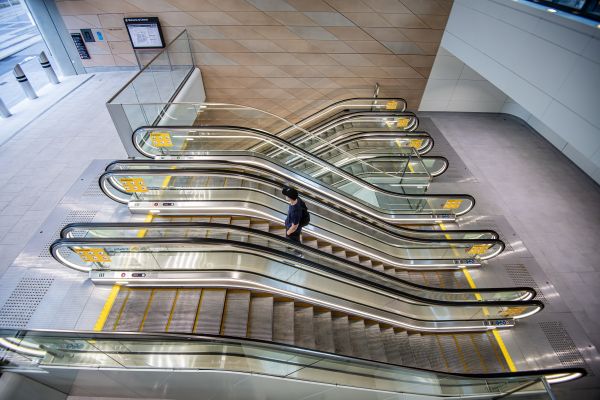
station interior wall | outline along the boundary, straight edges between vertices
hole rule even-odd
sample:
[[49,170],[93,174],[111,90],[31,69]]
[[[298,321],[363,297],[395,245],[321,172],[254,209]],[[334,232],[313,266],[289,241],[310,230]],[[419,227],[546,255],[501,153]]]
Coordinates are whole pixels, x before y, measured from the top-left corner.
[[593,179],[600,183],[600,114],[598,110],[600,97],[600,25],[586,24],[513,1],[483,0],[456,0],[420,107],[424,111],[469,111],[510,113],[521,118],[542,135]]

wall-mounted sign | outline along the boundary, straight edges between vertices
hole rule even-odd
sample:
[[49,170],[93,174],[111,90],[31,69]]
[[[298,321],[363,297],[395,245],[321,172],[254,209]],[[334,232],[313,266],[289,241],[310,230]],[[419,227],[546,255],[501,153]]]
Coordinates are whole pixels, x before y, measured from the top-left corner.
[[90,55],[85,45],[82,35],[79,33],[71,33],[71,36],[74,43],[81,59],[91,59]]
[[165,46],[160,24],[157,17],[139,17],[137,18],[124,18],[125,26],[126,26],[131,43],[134,49],[141,49],[164,48]]
[[95,40],[91,29],[80,29],[80,31],[83,37],[85,42],[95,42]]

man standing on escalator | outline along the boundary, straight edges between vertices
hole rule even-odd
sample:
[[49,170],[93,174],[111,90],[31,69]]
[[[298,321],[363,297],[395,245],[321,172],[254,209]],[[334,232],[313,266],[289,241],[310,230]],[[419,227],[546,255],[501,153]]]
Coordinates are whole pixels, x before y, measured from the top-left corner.
[[285,186],[282,191],[286,198],[289,204],[288,214],[285,222],[286,236],[289,240],[300,243],[300,237],[302,229],[304,226],[308,225],[310,218],[307,207],[303,200],[298,197],[298,192],[293,188]]

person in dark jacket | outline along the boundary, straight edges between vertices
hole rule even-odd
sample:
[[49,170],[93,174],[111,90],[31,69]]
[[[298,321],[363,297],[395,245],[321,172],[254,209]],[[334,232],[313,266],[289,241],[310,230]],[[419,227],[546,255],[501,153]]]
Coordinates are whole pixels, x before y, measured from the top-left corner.
[[296,242],[300,242],[300,237],[302,229],[303,215],[306,211],[306,207],[303,201],[298,197],[298,193],[294,188],[286,187],[283,188],[282,192],[285,196],[289,204],[288,214],[285,221],[286,237],[290,240]]

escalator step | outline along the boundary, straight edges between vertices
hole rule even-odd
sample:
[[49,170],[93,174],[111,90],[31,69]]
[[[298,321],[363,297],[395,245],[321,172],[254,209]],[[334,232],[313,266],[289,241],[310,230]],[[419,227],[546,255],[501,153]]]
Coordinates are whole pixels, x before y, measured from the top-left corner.
[[294,303],[291,301],[276,299],[275,298],[273,310],[273,341],[289,344],[294,344]]
[[442,334],[437,336],[441,350],[448,365],[448,370],[451,372],[464,372],[463,362],[461,360],[462,356],[458,351],[453,335],[449,334]]
[[333,325],[331,311],[321,310],[315,310],[314,321],[314,332],[316,349],[322,351],[331,352],[335,351],[333,336]]
[[402,356],[403,361],[403,365],[415,366],[417,364],[412,351],[411,348],[408,336],[408,332],[397,328],[394,329],[396,340],[396,342],[398,345],[399,352]]
[[509,370],[508,366],[506,363],[505,359],[502,355],[502,352],[496,340],[491,332],[486,332],[485,336],[487,336],[487,340],[486,345],[489,343],[489,346],[484,346],[489,348],[494,354],[496,360],[498,360],[498,367],[497,367],[499,371],[508,372]]
[[466,372],[476,372],[480,370],[481,363],[480,359],[469,334],[458,334],[454,336],[456,336],[464,359],[465,367]]
[[422,337],[425,349],[427,349],[427,355],[432,369],[437,370],[442,370],[445,368],[445,364],[443,360],[442,355],[438,349],[437,343],[435,338],[436,337],[430,334],[423,334]]
[[311,348],[315,348],[314,321],[314,311],[313,306],[295,305],[294,314],[294,342],[296,346]]
[[232,218],[231,224],[237,226],[250,228],[250,221],[249,219],[241,218]]
[[352,346],[350,339],[349,326],[349,320],[348,316],[344,315],[333,315],[333,333],[335,349],[336,353],[347,355],[354,355],[353,351]]
[[272,296],[253,296],[250,303],[250,307],[248,331],[248,337],[255,339],[271,341],[273,334],[273,305],[274,301]]
[[102,331],[111,331],[115,330],[115,326],[119,318],[121,309],[124,307],[125,301],[128,301],[128,295],[130,295],[130,290],[127,288],[121,288],[106,320]]
[[144,314],[150,298],[151,293],[151,289],[135,289],[130,291],[128,299],[122,311],[115,330],[118,331],[126,331],[133,332],[139,330]]
[[332,246],[329,244],[325,244],[318,248],[322,251],[327,253],[332,254]]
[[149,332],[164,332],[167,326],[172,309],[173,303],[176,296],[176,289],[153,289],[153,292],[151,296],[151,302],[147,308],[146,311],[142,326],[140,326],[140,331]]
[[259,223],[255,222],[251,224],[250,228],[252,229],[268,232],[269,228],[269,224],[267,222],[263,222]]
[[363,319],[354,318],[350,318],[349,321],[350,335],[350,339],[352,346],[354,356],[362,358],[369,358],[370,356],[368,346],[368,342],[366,333],[365,328],[365,324]]
[[229,217],[212,217],[211,220],[212,223],[225,224],[230,224],[231,220],[231,218]]
[[226,289],[203,289],[200,299],[198,314],[196,320],[195,333],[210,334],[219,335],[221,328],[221,323],[226,294]]
[[224,319],[222,325],[221,334],[228,336],[233,336],[246,337],[247,333],[250,302],[250,291],[244,290],[228,289],[227,293],[224,313],[223,311]]
[[430,349],[426,349],[424,344],[422,338],[421,334],[417,333],[409,333],[409,341],[412,353],[414,357],[416,364],[419,368],[432,369],[426,352],[431,350]]
[[238,178],[234,178],[228,177],[226,181],[224,186],[227,187],[232,187],[234,188],[241,187],[242,183],[242,180]]
[[192,333],[198,307],[201,291],[201,289],[179,289],[170,325],[169,326],[168,332]]
[[367,323],[365,328],[368,342],[368,347],[371,359],[384,362],[387,362],[387,358],[385,352],[380,326],[378,323],[370,322],[372,323]]
[[403,363],[400,349],[400,345],[392,327],[381,327],[381,336],[385,350],[386,356],[388,362],[397,364],[401,365]]

